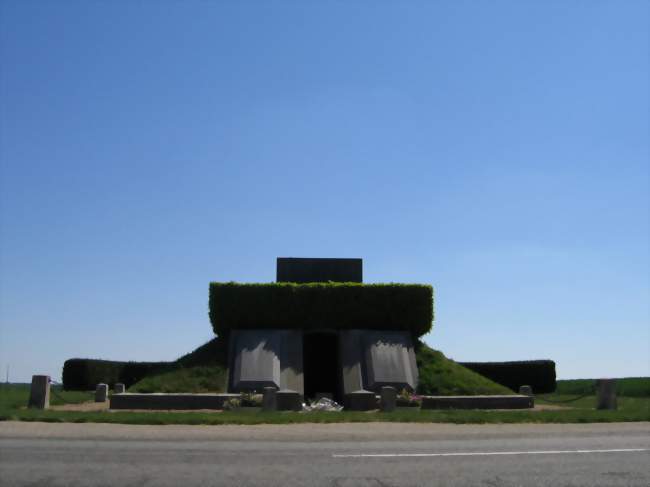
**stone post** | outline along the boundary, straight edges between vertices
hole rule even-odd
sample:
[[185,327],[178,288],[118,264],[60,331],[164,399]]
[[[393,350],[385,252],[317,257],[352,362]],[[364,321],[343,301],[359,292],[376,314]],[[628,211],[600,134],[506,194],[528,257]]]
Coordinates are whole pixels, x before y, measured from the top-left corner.
[[380,395],[380,408],[382,412],[390,412],[396,410],[396,402],[397,392],[395,388],[389,386],[385,386],[381,388]]
[[49,408],[50,388],[50,377],[46,375],[33,375],[32,378],[28,407],[32,408],[45,409]]
[[262,411],[266,412],[275,411],[277,410],[277,389],[274,387],[265,387],[263,394],[262,407]]
[[600,379],[596,381],[597,399],[597,409],[602,410],[617,410],[616,379]]
[[519,387],[519,393],[520,395],[533,396],[533,391],[531,386],[527,385],[523,385]]
[[107,400],[108,392],[108,385],[103,383],[101,383],[97,385],[95,393],[95,402],[104,402]]
[[114,393],[116,394],[120,394],[125,393],[125,385],[122,383],[116,383],[114,386]]

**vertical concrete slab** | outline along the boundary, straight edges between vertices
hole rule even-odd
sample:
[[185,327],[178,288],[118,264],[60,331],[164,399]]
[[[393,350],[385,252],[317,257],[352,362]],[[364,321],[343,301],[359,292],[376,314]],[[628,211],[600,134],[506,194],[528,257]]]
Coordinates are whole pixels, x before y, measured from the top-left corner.
[[353,329],[351,330],[341,330],[339,333],[339,348],[340,354],[343,391],[344,396],[353,392],[364,389],[362,365],[363,357],[363,346],[361,338],[365,332],[364,330]]
[[99,383],[101,384],[97,384],[95,394],[95,402],[104,402],[107,400],[108,396],[108,385],[103,383]]
[[275,387],[266,387],[264,389],[262,405],[262,411],[268,412],[277,410],[277,391]]
[[28,402],[28,407],[32,408],[45,409],[49,408],[50,392],[50,377],[46,375],[33,375],[31,384],[29,401]]
[[393,387],[385,386],[381,388],[380,397],[380,408],[382,412],[390,412],[395,410],[396,408],[397,390]]
[[304,380],[303,357],[303,332],[300,330],[281,330],[280,380],[280,388],[297,391],[302,396],[304,396]]
[[597,403],[597,410],[617,410],[616,381],[616,379],[600,379],[596,381]]
[[231,339],[233,343],[233,353],[230,360],[231,364],[231,380],[228,387],[235,392],[260,391],[267,387],[274,387],[279,389],[281,384],[280,367],[281,344],[282,340],[281,331],[277,330],[236,330],[231,333]]
[[366,389],[377,392],[384,386],[392,386],[398,390],[405,389],[413,391],[417,388],[417,369],[412,352],[413,347],[410,334],[405,331],[382,331],[368,330],[363,335],[365,370],[364,385]]

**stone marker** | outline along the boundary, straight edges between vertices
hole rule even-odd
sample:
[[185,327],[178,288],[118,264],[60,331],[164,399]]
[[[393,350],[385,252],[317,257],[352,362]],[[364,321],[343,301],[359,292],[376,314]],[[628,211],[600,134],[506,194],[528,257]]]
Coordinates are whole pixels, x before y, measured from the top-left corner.
[[276,406],[278,411],[302,411],[302,402],[301,395],[296,391],[285,389],[276,392]]
[[262,405],[262,411],[268,412],[269,411],[273,411],[277,410],[277,389],[274,387],[265,387],[264,389]]
[[125,393],[125,385],[122,383],[116,383],[114,386],[114,393],[116,394],[120,394]]
[[390,412],[396,410],[396,402],[397,392],[395,388],[389,386],[385,386],[381,388],[380,401],[380,408],[382,412]]
[[33,375],[32,380],[28,405],[28,407],[41,409],[45,409],[49,408],[50,386],[50,377],[46,375]]
[[522,395],[533,396],[533,394],[532,387],[528,385],[523,385],[519,387],[519,394]]
[[377,409],[377,403],[375,393],[365,390],[358,390],[346,395],[346,408],[355,411],[365,411]]
[[616,379],[600,379],[596,381],[597,397],[597,409],[602,410],[617,410]]
[[108,392],[108,385],[106,384],[101,383],[97,385],[95,393],[95,402],[104,402],[107,400]]

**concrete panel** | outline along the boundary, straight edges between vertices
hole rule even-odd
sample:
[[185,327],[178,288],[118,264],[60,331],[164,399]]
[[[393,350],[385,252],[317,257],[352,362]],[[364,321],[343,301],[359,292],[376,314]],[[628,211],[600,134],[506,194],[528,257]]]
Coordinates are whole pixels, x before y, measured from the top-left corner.
[[231,333],[233,355],[231,359],[231,380],[229,385],[232,392],[251,391],[261,391],[266,387],[275,387],[279,389],[281,384],[280,371],[280,362],[282,335],[280,330],[236,330]]
[[129,409],[168,410],[223,409],[223,405],[228,399],[235,398],[239,398],[240,394],[184,394],[180,393],[168,394],[145,394],[126,393],[122,394],[113,394],[110,398],[110,409]]
[[404,389],[414,391],[417,385],[417,366],[415,362],[411,337],[407,331],[372,331],[364,332],[362,340],[364,347],[365,370],[364,385],[366,389],[377,392],[384,386],[394,386],[398,391]]
[[303,357],[303,335],[301,330],[280,330],[281,342],[280,369],[280,388],[292,390],[299,392],[301,396],[304,395],[304,380]]
[[525,409],[534,407],[534,400],[532,396],[518,395],[494,395],[490,396],[423,396],[421,409]]
[[361,338],[365,330],[341,330],[339,333],[339,347],[341,362],[341,369],[344,395],[363,389],[363,373],[362,369],[363,353],[363,347]]

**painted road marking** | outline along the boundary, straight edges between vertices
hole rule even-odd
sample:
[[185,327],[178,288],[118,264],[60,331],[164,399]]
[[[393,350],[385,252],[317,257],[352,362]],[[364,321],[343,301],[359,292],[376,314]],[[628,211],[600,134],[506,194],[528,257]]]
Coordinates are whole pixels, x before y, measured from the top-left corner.
[[557,454],[576,454],[599,453],[618,453],[641,452],[650,451],[648,448],[636,448],[634,449],[611,449],[589,450],[556,450],[534,451],[514,451],[492,452],[460,452],[438,453],[389,453],[367,454],[333,454],[333,458],[375,458],[398,457],[442,457],[465,456],[486,456],[509,455],[534,455]]

